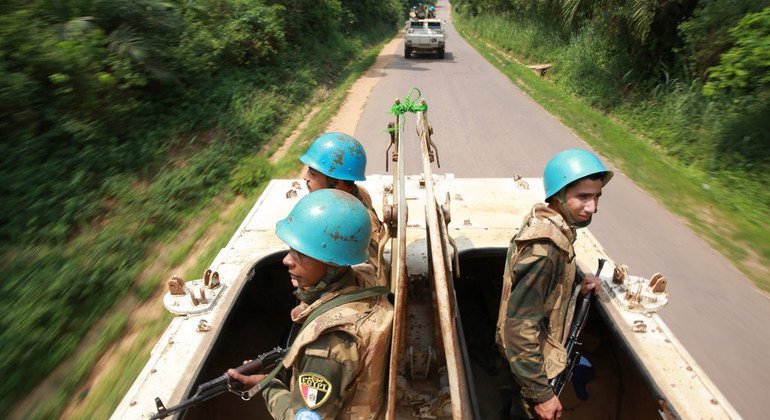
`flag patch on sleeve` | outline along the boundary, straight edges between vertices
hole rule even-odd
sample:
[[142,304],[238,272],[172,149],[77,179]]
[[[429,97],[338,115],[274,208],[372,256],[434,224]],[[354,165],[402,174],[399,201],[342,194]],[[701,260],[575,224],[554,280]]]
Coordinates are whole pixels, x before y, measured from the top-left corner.
[[298,380],[299,389],[303,399],[308,408],[312,410],[324,404],[328,399],[331,394],[332,386],[328,379],[320,375],[313,373],[304,373],[299,375]]

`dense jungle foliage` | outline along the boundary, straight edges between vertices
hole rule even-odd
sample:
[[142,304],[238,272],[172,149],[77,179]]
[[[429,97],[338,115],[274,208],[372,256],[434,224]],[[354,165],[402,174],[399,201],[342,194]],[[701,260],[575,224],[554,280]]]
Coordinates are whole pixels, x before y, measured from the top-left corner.
[[572,93],[587,98],[591,103],[628,123],[664,150],[695,170],[703,170],[728,186],[735,196],[745,196],[745,208],[735,209],[765,215],[770,214],[770,195],[765,191],[770,179],[770,7],[766,0],[676,0],[672,1],[564,0],[462,0],[452,3],[470,29],[530,63],[551,63],[548,76]]
[[3,379],[0,410],[4,413],[73,350],[87,329],[127,292],[145,298],[159,282],[138,289],[133,282],[155,243],[167,241],[195,212],[224,190],[242,192],[270,177],[269,162],[252,156],[320,91],[335,84],[365,49],[393,35],[405,16],[406,0],[5,0],[0,5],[0,189],[0,240],[3,280],[0,284],[0,375]]

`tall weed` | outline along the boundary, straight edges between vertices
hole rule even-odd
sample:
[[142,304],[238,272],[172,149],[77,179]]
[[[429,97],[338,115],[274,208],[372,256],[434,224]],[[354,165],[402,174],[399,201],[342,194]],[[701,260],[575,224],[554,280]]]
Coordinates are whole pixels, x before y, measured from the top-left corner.
[[559,48],[554,49],[555,53],[552,59],[554,63],[552,74],[554,79],[571,93],[584,97],[593,105],[606,109],[616,105],[620,99],[622,92],[622,86],[628,67],[623,65],[627,62],[623,53],[615,50],[599,32],[591,26],[586,26],[575,34],[564,44]]
[[563,46],[559,28],[553,25],[543,22],[524,21],[511,14],[489,15],[484,14],[474,17],[468,17],[466,23],[473,32],[497,45],[502,49],[512,53],[518,58],[527,62],[548,62],[554,59],[557,50]]

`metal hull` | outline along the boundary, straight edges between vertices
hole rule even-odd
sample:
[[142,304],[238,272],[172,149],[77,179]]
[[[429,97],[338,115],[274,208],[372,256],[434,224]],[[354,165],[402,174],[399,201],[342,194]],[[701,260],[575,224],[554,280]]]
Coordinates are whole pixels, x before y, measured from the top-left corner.
[[[435,288],[429,284],[435,268],[430,268],[425,213],[425,181],[418,176],[406,177],[404,200],[410,211],[406,225],[406,274],[414,286],[423,281],[423,296],[410,296],[411,310],[398,327],[405,329],[400,365],[414,390],[433,397],[446,385],[446,376],[439,373],[446,360],[440,330],[459,325],[457,360],[469,377],[461,381],[472,404],[454,418],[488,418],[495,410],[496,393],[495,374],[497,364],[493,336],[505,251],[524,214],[543,197],[541,179],[455,179],[450,175],[433,177],[435,196],[444,197],[448,192],[452,200],[452,220],[447,231],[458,246],[461,276],[451,282],[449,301],[457,300],[457,319],[440,320]],[[155,396],[170,406],[188,396],[197,385],[284,341],[289,327],[289,311],[294,304],[289,278],[280,261],[286,249],[274,234],[275,222],[286,215],[306,190],[295,180],[275,180],[270,183],[238,231],[210,266],[220,273],[224,289],[209,311],[175,318],[153,350],[149,361],[111,418],[147,418],[155,413]],[[656,413],[666,417],[699,418],[740,418],[657,315],[625,311],[620,297],[603,293],[586,331],[586,349],[593,348],[596,377],[588,388],[593,398],[579,404],[568,386],[564,407],[574,407],[575,416],[616,418],[618,406],[626,417],[648,418]],[[186,418],[233,418],[247,415],[268,418],[260,397],[246,403],[232,395],[225,395],[187,411]],[[576,244],[579,265],[587,272],[594,271],[597,258],[602,257],[615,265],[589,231],[581,229]],[[362,184],[371,192],[374,203],[382,203],[384,185],[392,183],[392,176],[371,176]],[[413,406],[396,405],[395,418],[415,417],[416,412]],[[450,406],[435,403],[433,408],[446,415],[452,413]],[[648,326],[645,332],[633,332],[640,319]],[[210,329],[199,329],[202,319]],[[610,269],[603,278],[609,284]],[[385,259],[390,262],[390,252],[386,249]]]

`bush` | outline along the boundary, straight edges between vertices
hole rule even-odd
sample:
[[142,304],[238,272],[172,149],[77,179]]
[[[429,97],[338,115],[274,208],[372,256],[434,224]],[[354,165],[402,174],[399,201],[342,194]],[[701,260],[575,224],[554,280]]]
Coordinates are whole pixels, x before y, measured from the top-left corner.
[[253,155],[242,160],[231,173],[229,186],[235,192],[241,194],[245,194],[253,190],[271,178],[272,174],[272,166],[268,159],[262,156],[257,155]]
[[719,64],[709,69],[709,81],[704,87],[704,92],[709,95],[713,95],[720,91],[729,91],[740,94],[750,94],[763,91],[770,91],[770,7],[766,7],[762,12],[749,14],[742,18],[729,32],[730,36],[734,39],[734,46],[722,55]]
[[691,17],[679,24],[679,32],[682,38],[681,55],[697,79],[705,81],[707,74],[707,69],[719,63],[721,55],[731,47],[734,41],[730,37],[729,32],[746,14],[760,11],[767,5],[766,0],[714,0],[699,2]]

